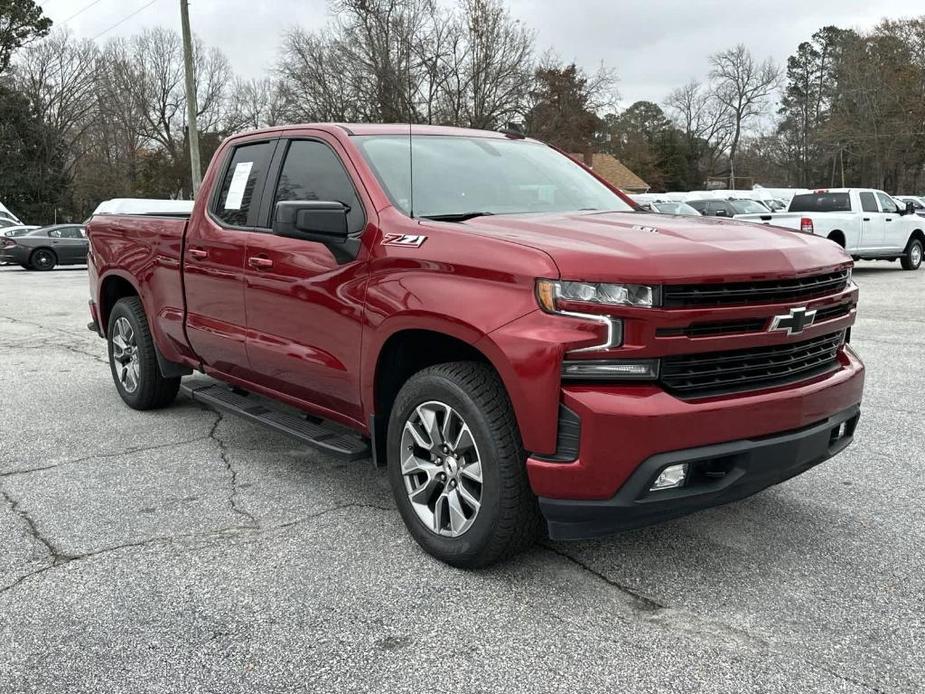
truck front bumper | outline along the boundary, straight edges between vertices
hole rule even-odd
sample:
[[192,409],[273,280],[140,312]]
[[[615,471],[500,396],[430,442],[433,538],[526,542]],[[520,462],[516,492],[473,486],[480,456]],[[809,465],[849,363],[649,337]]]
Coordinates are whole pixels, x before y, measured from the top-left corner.
[[[655,455],[644,461],[615,495],[607,500],[570,500],[539,498],[540,507],[546,519],[550,538],[558,540],[588,538],[652,524],[744,498],[799,474],[837,454],[851,442],[860,416],[860,406],[854,406],[810,427],[775,436],[737,441]],[[688,482],[684,487],[651,491],[652,483],[667,466],[688,463]]]
[[[849,348],[839,354],[839,369],[808,382],[774,390],[699,400],[681,400],[655,386],[563,387],[562,403],[580,418],[579,456],[572,462],[559,462],[534,455],[527,460],[528,477],[548,523],[551,538],[577,539],[643,526],[742,498],[798,474],[838,453],[851,442],[859,416],[864,377],[864,366]],[[682,488],[649,491],[656,477],[668,465],[689,463],[689,479]]]

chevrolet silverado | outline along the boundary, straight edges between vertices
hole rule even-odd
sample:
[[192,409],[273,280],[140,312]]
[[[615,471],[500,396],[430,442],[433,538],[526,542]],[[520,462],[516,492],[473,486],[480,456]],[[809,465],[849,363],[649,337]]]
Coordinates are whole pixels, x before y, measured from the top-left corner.
[[837,245],[811,235],[730,220],[648,214],[596,174],[556,149],[518,134],[423,126],[322,124],[282,127],[234,136],[223,143],[212,160],[191,213],[96,214],[88,223],[91,329],[106,339],[114,387],[128,406],[143,410],[167,406],[178,393],[306,442],[332,454],[385,466],[399,512],[413,538],[430,554],[459,567],[485,566],[525,548],[544,530],[553,539],[585,538],[649,524],[745,497],[800,473],[836,454],[852,441],[859,415],[865,369],[849,345],[858,297],[850,257]]

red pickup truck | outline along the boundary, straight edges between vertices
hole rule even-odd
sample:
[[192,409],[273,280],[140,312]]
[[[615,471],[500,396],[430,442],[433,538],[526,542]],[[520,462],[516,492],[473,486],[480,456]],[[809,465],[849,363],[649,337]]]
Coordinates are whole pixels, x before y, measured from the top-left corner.
[[387,466],[398,509],[413,537],[433,556],[460,567],[484,566],[528,546],[543,528],[554,539],[584,538],[653,523],[745,497],[827,460],[851,442],[859,416],[865,368],[848,345],[858,297],[850,258],[834,242],[757,224],[646,213],[583,165],[548,145],[514,134],[436,127],[320,124],[278,128],[231,137],[216,152],[191,215],[97,215],[88,223],[92,329],[107,340],[114,385],[129,407],[160,408],[175,399],[185,374],[205,373],[182,384],[190,397],[298,438],[331,453]]

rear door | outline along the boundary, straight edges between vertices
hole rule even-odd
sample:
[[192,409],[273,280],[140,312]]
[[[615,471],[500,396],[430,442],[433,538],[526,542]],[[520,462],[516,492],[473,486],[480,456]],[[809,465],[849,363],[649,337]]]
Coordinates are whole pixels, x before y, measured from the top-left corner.
[[875,195],[872,191],[860,191],[859,198],[861,207],[860,224],[860,248],[866,250],[877,249],[883,246],[884,228],[883,216],[879,209]]
[[[314,406],[321,414],[342,415],[361,422],[359,368],[363,299],[366,280],[366,253],[359,240],[365,230],[372,208],[362,189],[354,183],[358,176],[334,137],[315,131],[305,131],[305,135],[281,142],[279,174],[267,190],[266,231],[248,234],[245,299],[248,319],[247,347],[253,380],[276,391]],[[276,202],[295,200],[340,201],[349,207],[348,225],[354,251],[335,253],[324,243],[276,236],[268,230]]]
[[268,170],[277,142],[275,136],[236,143],[228,153],[205,209],[191,219],[183,253],[183,274],[185,285],[187,334],[190,345],[199,357],[212,369],[237,377],[244,377],[247,371],[247,355],[245,345],[244,273],[247,232],[255,226]]

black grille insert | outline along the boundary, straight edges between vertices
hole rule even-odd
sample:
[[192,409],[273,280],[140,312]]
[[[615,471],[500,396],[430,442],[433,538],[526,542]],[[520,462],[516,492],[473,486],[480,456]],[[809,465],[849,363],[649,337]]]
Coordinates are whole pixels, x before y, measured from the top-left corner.
[[836,293],[844,290],[848,281],[848,270],[795,279],[717,284],[665,285],[662,289],[664,307],[707,306],[763,303],[778,303],[809,299]]
[[772,387],[808,379],[835,368],[837,351],[844,341],[844,332],[839,332],[796,343],[731,351],[666,357],[661,360],[661,381],[665,388],[683,397],[700,397]]

